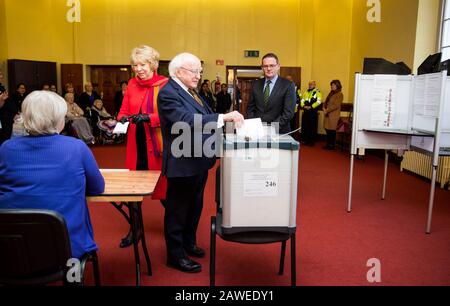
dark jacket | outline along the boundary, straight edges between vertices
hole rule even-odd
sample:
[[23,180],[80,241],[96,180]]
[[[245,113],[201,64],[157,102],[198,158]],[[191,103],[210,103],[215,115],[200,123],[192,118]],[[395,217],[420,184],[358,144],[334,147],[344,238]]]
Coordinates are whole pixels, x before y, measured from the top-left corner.
[[295,89],[295,85],[288,80],[281,77],[278,77],[266,106],[264,102],[264,88],[266,80],[265,78],[253,82],[252,91],[252,97],[248,105],[247,113],[249,118],[261,118],[262,121],[268,123],[279,122],[280,129],[278,133],[283,134],[291,131],[290,122],[294,115],[296,100]]
[[[215,137],[215,131],[201,133],[194,130],[194,120],[199,120],[199,125],[202,130],[208,123],[208,127],[213,126],[217,127],[218,115],[214,113],[205,102],[203,107],[187,92],[171,78],[166,86],[159,92],[158,99],[158,110],[159,114],[163,140],[163,157],[162,174],[169,178],[180,177],[188,177],[198,175],[203,173],[215,165],[216,156],[210,157],[206,156],[202,150],[203,146],[211,137]],[[172,147],[173,142],[180,141],[180,134],[170,132],[176,123],[178,127],[182,127],[179,123],[184,124],[184,127],[190,127],[191,143],[175,144],[175,148],[181,148],[188,153],[181,156],[175,156]],[[194,119],[194,115],[202,115],[198,119]],[[194,145],[196,150],[200,150],[200,154],[194,150]],[[199,140],[199,144],[195,142]]]

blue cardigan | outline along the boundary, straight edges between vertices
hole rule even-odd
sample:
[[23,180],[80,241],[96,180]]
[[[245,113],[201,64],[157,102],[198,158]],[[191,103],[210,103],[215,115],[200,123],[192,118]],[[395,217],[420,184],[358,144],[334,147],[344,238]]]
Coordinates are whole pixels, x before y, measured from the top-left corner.
[[0,147],[0,208],[25,208],[54,210],[63,215],[67,225],[70,238],[73,257],[80,258],[84,253],[98,249],[93,237],[93,231],[85,196],[89,194],[101,194],[104,190],[104,181],[94,157],[89,148],[79,139],[54,134],[56,135],[18,137],[5,142]]

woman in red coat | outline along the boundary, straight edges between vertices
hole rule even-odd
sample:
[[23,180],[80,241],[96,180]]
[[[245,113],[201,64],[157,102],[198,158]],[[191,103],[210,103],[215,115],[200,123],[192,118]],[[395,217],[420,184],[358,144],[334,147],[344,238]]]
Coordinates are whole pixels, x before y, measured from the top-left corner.
[[[126,161],[126,167],[131,170],[161,170],[162,164],[162,140],[157,105],[157,97],[160,90],[168,81],[166,77],[157,75],[157,71],[159,60],[159,52],[146,45],[133,49],[131,55],[131,62],[132,68],[136,76],[129,81],[117,119],[123,123],[129,120],[129,124],[127,138]],[[161,200],[162,203],[165,198],[167,185],[165,177],[161,176],[155,188],[152,198]],[[120,247],[126,247],[131,245],[132,241],[131,229],[127,236],[123,238]]]

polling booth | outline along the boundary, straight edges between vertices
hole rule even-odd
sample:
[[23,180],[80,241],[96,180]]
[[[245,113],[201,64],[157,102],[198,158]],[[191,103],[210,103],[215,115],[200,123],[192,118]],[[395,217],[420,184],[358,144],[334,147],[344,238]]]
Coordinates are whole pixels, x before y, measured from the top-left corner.
[[426,233],[430,233],[435,189],[436,176],[438,172],[439,157],[450,155],[450,80],[446,71],[420,75],[372,75],[356,74],[355,83],[354,115],[353,119],[348,204],[347,211],[352,212],[352,193],[354,162],[355,157],[358,153],[363,155],[365,149],[380,149],[385,150],[385,164],[382,196],[385,200],[387,179],[388,159],[388,150],[395,150],[404,151],[408,150],[422,152],[430,156],[432,160],[432,176]]

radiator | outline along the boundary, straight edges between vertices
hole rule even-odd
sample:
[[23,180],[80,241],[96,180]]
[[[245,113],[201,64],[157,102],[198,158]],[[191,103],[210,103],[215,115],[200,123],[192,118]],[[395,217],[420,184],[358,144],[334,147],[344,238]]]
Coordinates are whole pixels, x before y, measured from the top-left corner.
[[[404,155],[401,164],[400,169],[401,171],[406,170],[427,178],[431,180],[432,174],[432,157],[418,152],[411,151],[407,151]],[[440,183],[441,188],[444,188],[446,184],[450,183],[450,157],[440,157],[439,162],[437,174],[437,182]],[[450,191],[450,185],[449,188]]]

